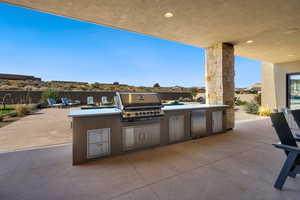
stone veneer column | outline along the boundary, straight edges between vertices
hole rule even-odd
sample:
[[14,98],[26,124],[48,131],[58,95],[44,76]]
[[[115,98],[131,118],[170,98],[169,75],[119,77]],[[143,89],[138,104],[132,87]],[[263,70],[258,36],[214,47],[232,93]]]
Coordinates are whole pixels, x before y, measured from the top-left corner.
[[231,107],[227,110],[227,122],[226,126],[228,130],[234,128],[235,121],[234,112],[234,101],[235,89],[234,78],[235,74],[234,69],[234,48],[232,44],[222,43],[218,43],[206,49],[205,60],[205,73],[206,95],[206,104],[225,104]]

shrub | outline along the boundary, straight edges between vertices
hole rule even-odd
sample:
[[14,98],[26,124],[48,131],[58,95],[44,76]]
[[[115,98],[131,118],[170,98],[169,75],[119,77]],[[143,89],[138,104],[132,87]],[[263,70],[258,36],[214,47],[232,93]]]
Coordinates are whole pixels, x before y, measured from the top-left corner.
[[194,87],[194,88],[191,89],[191,93],[193,97],[196,97],[198,93],[198,89]]
[[12,117],[16,117],[17,116],[17,112],[15,111],[12,112],[8,114],[10,115],[8,116]]
[[38,104],[30,104],[26,106],[31,110],[29,111],[34,111],[38,109]]
[[29,106],[25,105],[18,105],[17,104],[16,109],[17,116],[22,116],[30,114],[31,110]]
[[189,98],[184,98],[183,101],[186,102],[190,102],[193,101]]
[[152,86],[155,88],[159,88],[160,87],[159,83],[156,83]]
[[52,98],[56,100],[57,101],[59,101],[59,96],[57,91],[53,89],[48,89],[44,91],[43,92],[41,97],[43,102],[47,102],[47,99]]
[[183,105],[183,104],[175,100],[171,102],[168,104],[175,105]]
[[205,97],[200,96],[197,100],[197,101],[201,103],[205,103]]
[[234,100],[235,105],[240,106],[240,105],[244,105],[248,102],[240,100],[238,97],[235,97]]
[[259,105],[256,103],[252,101],[253,102],[247,102],[245,105],[245,110],[247,113],[254,114],[258,114],[259,109]]
[[262,116],[270,116],[272,112],[271,109],[262,107],[260,107],[259,110],[259,115]]
[[3,116],[0,115],[0,122],[3,121]]
[[258,105],[261,105],[261,93],[259,93],[255,95],[254,100]]

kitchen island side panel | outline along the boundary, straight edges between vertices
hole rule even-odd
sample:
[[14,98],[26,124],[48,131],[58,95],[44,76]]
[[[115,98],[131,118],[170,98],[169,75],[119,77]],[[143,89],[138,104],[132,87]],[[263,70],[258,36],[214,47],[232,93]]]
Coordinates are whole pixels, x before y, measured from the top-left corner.
[[72,125],[73,123],[73,164],[75,165],[87,162],[88,161],[87,154],[87,131],[89,130],[105,128],[110,128],[110,137],[111,139],[110,144],[110,148],[111,155],[116,155],[122,153],[122,144],[121,129],[120,116],[116,115],[110,116],[101,116],[83,117],[79,117],[73,118]]

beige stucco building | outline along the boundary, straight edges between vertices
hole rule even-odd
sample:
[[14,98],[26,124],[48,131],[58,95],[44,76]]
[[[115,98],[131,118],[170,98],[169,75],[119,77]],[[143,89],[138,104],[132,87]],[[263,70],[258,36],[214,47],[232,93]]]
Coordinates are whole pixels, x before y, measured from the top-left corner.
[[[269,108],[273,109],[277,108],[277,109],[289,107],[294,108],[300,108],[300,103],[297,103],[297,99],[291,102],[291,98],[289,101],[289,94],[292,86],[294,86],[293,91],[295,92],[300,92],[300,78],[296,78],[299,80],[294,82],[294,84],[289,84],[289,75],[300,76],[300,61],[293,61],[295,62],[277,63],[275,64],[263,62],[262,65],[262,94],[262,105]],[[299,93],[294,95],[299,96]],[[299,73],[299,75],[296,74]],[[288,105],[291,104],[293,105]]]
[[[228,127],[234,127],[233,101],[234,93],[234,56],[236,55],[262,61],[262,81],[263,93],[262,102],[264,107],[275,108],[287,107],[291,104],[297,104],[299,95],[296,90],[291,94],[287,92],[288,82],[296,82],[287,80],[297,79],[297,75],[287,78],[288,73],[300,72],[300,0],[253,0],[249,1],[235,0],[109,0],[89,0],[85,1],[79,0],[4,0],[4,2],[28,8],[84,21],[153,36],[199,47],[206,48],[206,96],[209,103],[220,104],[227,104],[232,108]],[[248,73],[251,75],[251,68]]]

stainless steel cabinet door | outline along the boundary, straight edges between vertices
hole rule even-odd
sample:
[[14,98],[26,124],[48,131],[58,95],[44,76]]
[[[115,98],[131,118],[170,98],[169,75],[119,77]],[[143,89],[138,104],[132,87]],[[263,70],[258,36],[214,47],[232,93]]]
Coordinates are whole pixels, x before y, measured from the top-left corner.
[[135,140],[134,127],[125,127],[124,129],[123,127],[122,134],[123,150],[130,150],[135,148]]
[[223,131],[223,111],[215,111],[213,112],[212,113],[212,132],[214,133],[218,133]]
[[206,136],[207,134],[207,130],[206,125],[207,121],[206,120],[206,111],[200,110],[196,110],[191,112],[191,133],[192,137],[197,137]]
[[178,116],[171,116],[169,119],[169,141],[170,143],[180,141],[184,139],[184,116],[182,115]]
[[152,124],[141,125],[125,127],[122,130],[123,149],[124,151],[142,148],[148,147],[160,144],[160,125],[159,123],[156,123]]
[[87,158],[94,158],[103,156],[111,154],[110,153],[110,128],[105,128],[101,129],[97,129],[89,130],[87,132]]

